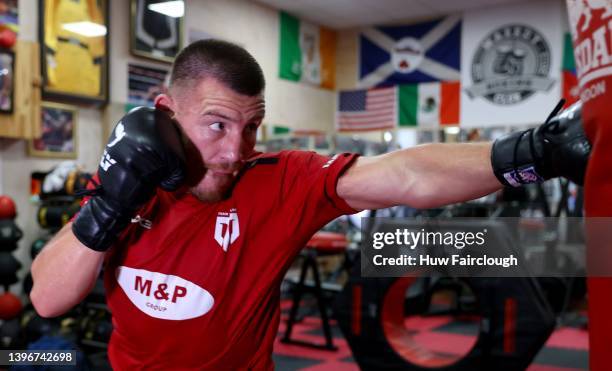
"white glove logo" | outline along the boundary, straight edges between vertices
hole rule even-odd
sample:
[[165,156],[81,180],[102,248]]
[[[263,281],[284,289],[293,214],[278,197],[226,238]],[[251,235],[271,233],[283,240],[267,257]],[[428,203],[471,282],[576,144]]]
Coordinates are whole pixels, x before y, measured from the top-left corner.
[[[126,134],[123,123],[119,122],[114,131],[115,139],[107,145],[107,148],[113,147],[115,145],[123,138],[127,135]],[[117,164],[115,160],[111,158],[106,149],[105,150],[100,161],[100,166],[104,171],[108,171],[108,170],[112,165]]]
[[105,150],[100,161],[99,165],[104,171],[108,171],[108,170],[112,165],[116,164],[116,160],[112,159],[106,150]]
[[123,125],[122,122],[119,122],[114,131],[115,139],[106,146],[108,147],[112,147],[116,144],[124,137],[125,137],[126,133]]

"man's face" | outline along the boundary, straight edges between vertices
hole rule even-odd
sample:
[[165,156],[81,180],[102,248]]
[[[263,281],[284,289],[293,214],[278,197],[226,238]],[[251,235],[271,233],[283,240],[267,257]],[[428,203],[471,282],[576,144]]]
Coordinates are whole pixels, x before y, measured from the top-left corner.
[[241,95],[214,78],[207,78],[192,87],[175,87],[171,92],[171,109],[174,113],[174,117],[180,124],[191,143],[187,145],[187,157],[191,190],[194,195],[204,202],[215,202],[224,198],[236,180],[237,175],[255,148],[257,130],[264,117],[265,105],[263,94],[252,96]]

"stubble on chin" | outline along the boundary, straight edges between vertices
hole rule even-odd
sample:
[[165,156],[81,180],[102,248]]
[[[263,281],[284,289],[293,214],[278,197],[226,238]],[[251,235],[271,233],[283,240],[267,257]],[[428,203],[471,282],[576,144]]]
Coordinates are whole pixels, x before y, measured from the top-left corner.
[[190,192],[199,200],[203,202],[210,203],[218,202],[228,198],[231,189],[233,184],[234,183],[230,182],[219,184],[205,184],[203,180],[201,183],[197,185],[190,188]]
[[226,192],[221,191],[216,189],[214,190],[202,190],[197,187],[191,187],[190,191],[199,201],[207,203],[213,203],[221,201],[226,198]]

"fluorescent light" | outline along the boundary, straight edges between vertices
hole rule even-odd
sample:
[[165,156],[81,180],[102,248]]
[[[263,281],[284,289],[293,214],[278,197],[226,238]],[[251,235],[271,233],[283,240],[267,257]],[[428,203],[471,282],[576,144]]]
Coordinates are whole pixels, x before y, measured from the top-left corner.
[[184,1],[180,0],[178,1],[167,1],[159,3],[149,4],[148,9],[165,15],[170,17],[177,18],[183,17],[184,13]]
[[87,21],[83,22],[79,22],[67,23],[62,24],[62,28],[71,32],[87,37],[95,37],[102,36],[106,35],[107,31],[105,26]]
[[457,126],[453,126],[455,127],[451,127],[445,128],[445,132],[448,134],[453,135],[459,134],[460,130],[461,129]]
[[384,133],[383,137],[385,142],[391,142],[393,138],[393,134],[390,132],[388,131]]

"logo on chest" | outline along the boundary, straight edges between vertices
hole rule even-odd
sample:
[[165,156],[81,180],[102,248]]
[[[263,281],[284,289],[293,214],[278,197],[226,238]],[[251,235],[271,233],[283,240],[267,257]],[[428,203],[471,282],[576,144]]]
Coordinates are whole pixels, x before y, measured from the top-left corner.
[[214,298],[208,291],[193,283],[178,276],[171,275],[123,266],[119,266],[115,272],[117,281],[128,298],[139,310],[152,317],[170,320],[185,320],[195,318],[203,315],[210,311],[214,303]]
[[227,212],[219,212],[216,220],[215,227],[214,237],[216,241],[223,249],[226,253],[231,244],[234,243],[240,234],[238,215],[234,208]]

